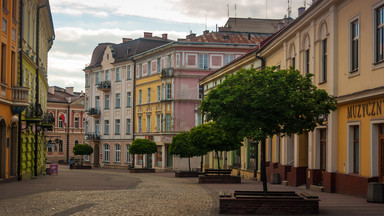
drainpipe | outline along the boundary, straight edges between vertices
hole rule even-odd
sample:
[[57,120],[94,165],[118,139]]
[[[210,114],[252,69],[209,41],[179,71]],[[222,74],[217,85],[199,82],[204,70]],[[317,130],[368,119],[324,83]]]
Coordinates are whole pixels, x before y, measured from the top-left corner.
[[[20,70],[19,76],[20,74],[19,86],[22,87],[23,85],[23,72],[22,68],[23,68],[22,56],[23,48],[22,50],[23,40],[23,27],[22,29],[23,23],[23,0],[20,0],[19,3],[19,36],[19,63],[19,72]],[[17,172],[17,177],[18,181],[22,181],[21,172],[21,139],[22,119],[22,113],[23,112],[19,113],[18,128],[18,154],[17,159],[18,163]]]
[[[135,138],[135,107],[136,109],[135,104],[135,95],[136,77],[136,61],[132,58],[130,59],[134,62],[133,73],[133,81],[132,102],[132,114],[133,112],[132,121],[132,140],[136,139]],[[132,168],[136,167],[135,166],[135,155],[133,154],[132,164]]]
[[266,65],[265,60],[265,58],[258,55],[260,53],[256,52],[255,57],[260,60],[261,60],[261,64],[262,62],[261,67],[263,69],[264,69]]
[[[40,9],[47,6],[47,3],[45,3],[45,4],[38,7],[37,10],[37,14],[36,21],[37,19],[36,28],[36,66],[37,64],[36,73],[36,82],[35,101],[35,112],[36,118],[38,113],[39,97],[39,78],[40,74],[39,57],[39,23]],[[37,178],[37,171],[38,165],[37,167],[38,157],[37,159],[38,153],[38,137],[37,124],[35,124],[35,139],[34,164],[35,162],[34,169],[34,174]]]
[[68,113],[67,122],[67,145],[66,150],[67,152],[66,151],[67,164],[69,161],[69,145],[70,141],[69,143],[70,133],[70,108],[71,98],[66,99],[68,100],[68,104],[67,115]]

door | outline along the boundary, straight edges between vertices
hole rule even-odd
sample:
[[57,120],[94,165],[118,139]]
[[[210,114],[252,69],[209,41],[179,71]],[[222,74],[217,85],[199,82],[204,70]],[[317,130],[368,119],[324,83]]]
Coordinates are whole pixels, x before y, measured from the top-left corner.
[[99,157],[100,159],[99,150],[99,146],[100,145],[96,144],[94,146],[94,165],[95,167],[99,167]]
[[152,154],[147,154],[146,157],[146,168],[152,168]]
[[320,129],[320,162],[321,180],[321,184],[320,182],[321,186],[323,182],[323,174],[326,170],[326,153],[327,137],[327,133],[326,129]]
[[384,181],[384,124],[380,124],[379,127],[379,181],[382,182]]

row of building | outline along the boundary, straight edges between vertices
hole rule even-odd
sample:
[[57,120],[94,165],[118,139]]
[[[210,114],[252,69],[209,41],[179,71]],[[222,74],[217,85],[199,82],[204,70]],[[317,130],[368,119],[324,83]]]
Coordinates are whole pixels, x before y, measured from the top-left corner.
[[52,128],[54,118],[46,112],[48,84],[47,77],[48,52],[52,46],[55,36],[51,12],[48,0],[3,0],[1,4],[0,16],[2,21],[1,41],[0,82],[0,183],[16,179],[26,179],[38,176],[45,172],[45,141],[44,134]]
[[[304,73],[314,73],[313,84],[326,91],[337,99],[337,110],[328,115],[325,119],[325,125],[317,127],[313,132],[289,136],[282,134],[269,138],[267,144],[267,176],[269,181],[273,173],[278,175],[283,184],[294,186],[305,185],[310,188],[365,197],[369,182],[384,182],[384,68],[384,48],[383,44],[384,36],[384,1],[380,0],[359,1],[355,0],[316,0],[307,10],[302,12],[290,25],[278,32],[262,43],[259,48],[245,55],[226,66],[203,78],[199,83],[204,86],[205,95],[223,79],[225,74],[231,74],[241,68],[272,66],[285,69],[291,66]],[[246,142],[240,151],[227,153],[229,164],[242,176],[259,176],[259,162],[258,157],[259,147],[258,143]],[[209,161],[210,166],[214,165],[213,161]]]

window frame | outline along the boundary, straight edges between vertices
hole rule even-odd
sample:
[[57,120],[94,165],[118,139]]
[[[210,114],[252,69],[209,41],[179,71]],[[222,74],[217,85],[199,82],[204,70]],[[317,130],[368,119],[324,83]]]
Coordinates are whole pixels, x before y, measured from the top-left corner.
[[121,72],[120,67],[116,67],[115,72],[116,70],[116,82],[120,82],[121,80]]
[[140,89],[138,93],[139,94],[138,97],[138,105],[141,105],[142,103],[142,90]]
[[208,56],[209,58],[208,54],[205,54],[201,53],[203,54],[199,54],[199,69],[201,69],[205,70],[209,69],[209,63]]
[[120,109],[121,107],[121,94],[120,93],[116,93],[115,96],[116,101],[115,102],[115,107],[116,109]]
[[[347,173],[350,174],[358,174],[358,176],[361,172],[361,135],[362,137],[361,130],[361,123],[360,121],[356,121],[354,122],[348,122],[347,125]],[[356,160],[356,142],[355,138],[356,127],[357,129],[359,134],[358,139],[358,157]],[[358,168],[356,170],[356,163],[358,164]]]
[[[356,76],[360,74],[360,53],[361,49],[360,32],[360,17],[358,14],[349,20],[349,78]],[[354,37],[354,24],[357,24],[358,30],[358,35]],[[356,48],[357,50],[355,55],[354,53],[354,49],[356,45],[353,43],[357,41],[357,46]],[[354,66],[354,62],[355,62],[354,58],[356,54],[357,61],[356,64],[356,69]]]
[[151,103],[151,89],[150,86],[147,90],[147,103]]
[[114,162],[119,163],[121,162],[121,145],[119,144],[115,144],[115,155]]
[[131,100],[132,96],[131,92],[127,92],[127,105],[125,106],[129,107],[133,106],[131,104]]
[[109,120],[104,120],[104,135],[109,135]]
[[126,134],[129,135],[131,134],[131,119],[126,119]]
[[151,115],[147,115],[146,124],[146,132],[151,132]]
[[120,128],[121,130],[120,125],[120,119],[115,119],[115,135],[120,135]]
[[165,131],[171,131],[171,114],[166,114],[166,120]]
[[109,162],[110,160],[110,145],[108,144],[104,144],[103,155],[103,162]]
[[106,94],[104,100],[104,109],[107,110],[110,108],[110,99],[109,94]]
[[127,80],[131,80],[131,65],[127,65]]

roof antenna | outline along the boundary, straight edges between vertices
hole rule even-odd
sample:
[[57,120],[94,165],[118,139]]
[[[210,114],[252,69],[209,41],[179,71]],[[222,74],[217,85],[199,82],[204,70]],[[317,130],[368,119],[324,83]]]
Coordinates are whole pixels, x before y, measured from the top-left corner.
[[266,0],[266,20],[268,18],[267,15],[267,10],[268,12],[267,7],[267,2],[269,1]]
[[287,12],[288,10],[288,16],[287,14],[288,18],[291,18],[291,10],[290,1],[288,0],[288,7]]
[[227,15],[229,19],[229,4],[227,2]]
[[207,30],[207,15],[206,13],[205,26],[205,30]]

